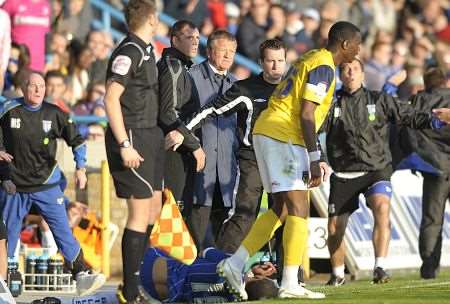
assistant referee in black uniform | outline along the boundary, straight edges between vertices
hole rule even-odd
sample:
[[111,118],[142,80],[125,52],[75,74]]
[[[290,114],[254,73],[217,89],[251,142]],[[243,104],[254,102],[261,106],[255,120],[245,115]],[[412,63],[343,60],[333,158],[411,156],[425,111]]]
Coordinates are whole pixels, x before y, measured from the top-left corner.
[[138,289],[139,281],[139,268],[147,243],[148,235],[154,222],[158,216],[161,208],[161,195],[164,166],[164,139],[162,130],[157,126],[160,106],[158,95],[158,77],[155,59],[151,43],[158,21],[156,6],[153,0],[130,0],[125,8],[125,16],[129,31],[126,37],[113,52],[108,64],[105,103],[109,124],[105,138],[108,161],[113,178],[117,196],[126,199],[128,207],[128,217],[122,240],[123,278],[123,286],[119,287],[118,298],[120,303],[144,303],[149,302],[145,295]]

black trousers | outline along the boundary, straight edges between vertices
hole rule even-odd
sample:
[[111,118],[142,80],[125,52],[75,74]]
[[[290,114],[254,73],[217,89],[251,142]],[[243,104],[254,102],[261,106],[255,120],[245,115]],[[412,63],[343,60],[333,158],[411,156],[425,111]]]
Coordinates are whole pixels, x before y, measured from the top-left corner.
[[263,192],[262,184],[255,156],[253,151],[249,152],[246,151],[239,154],[240,179],[236,199],[236,206],[233,214],[222,226],[218,234],[216,243],[217,248],[227,253],[234,253],[238,248],[250,230],[257,217],[259,210],[261,197]]
[[[198,252],[200,252],[204,249],[210,247],[216,247],[215,240],[218,233],[221,228],[223,223],[228,217],[229,208],[224,207],[222,195],[220,189],[220,185],[218,180],[216,180],[212,206],[192,205],[192,200],[186,200],[186,207],[185,211],[186,223],[197,247]],[[186,188],[190,188],[188,185]]]
[[423,187],[422,212],[422,218],[420,227],[419,242],[419,251],[423,262],[423,266],[429,268],[430,271],[434,271],[439,267],[441,255],[442,241],[442,235],[445,207],[446,201],[450,193],[450,180],[449,176],[437,176],[425,173],[423,173],[424,180]]
[[164,172],[164,187],[169,188],[172,192],[176,201],[179,203],[183,201],[183,195],[186,184],[186,180],[188,171],[192,169],[192,167],[189,162],[191,162],[187,154],[169,150],[170,151],[166,151],[166,156]]

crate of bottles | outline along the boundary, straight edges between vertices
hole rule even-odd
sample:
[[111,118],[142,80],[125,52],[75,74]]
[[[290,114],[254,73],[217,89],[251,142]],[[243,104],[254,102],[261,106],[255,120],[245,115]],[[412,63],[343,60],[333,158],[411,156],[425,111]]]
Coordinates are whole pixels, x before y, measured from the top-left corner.
[[64,270],[64,262],[62,256],[58,254],[51,257],[48,254],[46,249],[38,248],[30,248],[24,247],[22,252],[20,264],[16,261],[8,261],[8,277],[13,278],[8,281],[10,289],[14,296],[18,296],[22,292],[30,292],[59,293],[76,293],[76,284],[73,280],[71,273]]

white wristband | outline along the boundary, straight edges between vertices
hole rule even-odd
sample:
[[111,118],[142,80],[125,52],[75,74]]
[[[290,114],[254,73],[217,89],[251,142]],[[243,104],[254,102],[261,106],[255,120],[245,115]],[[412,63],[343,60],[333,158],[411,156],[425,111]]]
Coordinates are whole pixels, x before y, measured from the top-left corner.
[[312,162],[319,161],[321,156],[321,154],[320,150],[315,150],[317,151],[308,152],[310,162]]

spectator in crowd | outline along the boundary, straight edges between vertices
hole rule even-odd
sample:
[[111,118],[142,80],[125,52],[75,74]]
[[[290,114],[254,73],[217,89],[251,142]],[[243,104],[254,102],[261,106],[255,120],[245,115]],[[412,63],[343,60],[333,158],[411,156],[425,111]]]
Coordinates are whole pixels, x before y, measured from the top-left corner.
[[110,33],[99,31],[91,31],[88,36],[87,41],[87,46],[90,48],[95,59],[91,65],[89,69],[89,79],[91,83],[96,83],[100,81],[105,82],[106,73],[109,56],[111,51],[113,47],[113,41]]
[[274,38],[279,31],[279,28],[270,28],[269,14],[270,6],[270,0],[251,0],[251,11],[243,19],[239,26],[236,36],[238,48],[238,52],[254,61],[257,61],[259,56],[258,51],[258,46],[265,40],[269,38]]
[[288,45],[294,45],[295,43],[295,38],[299,31],[303,29],[304,24],[301,20],[301,11],[298,7],[298,5],[294,2],[289,2],[284,5],[286,13],[286,25],[285,32],[286,30],[287,41],[286,41]]
[[64,97],[67,87],[65,81],[65,76],[59,71],[48,71],[45,77],[46,87],[46,101],[56,105],[65,113],[70,113],[70,109]]
[[[40,74],[32,72],[22,84],[23,97],[6,102],[2,108],[2,116],[0,121],[2,137],[0,154],[2,187],[0,191],[0,204],[4,221],[8,231],[8,257],[13,258],[23,219],[28,213],[32,205],[35,205],[50,227],[59,248],[65,259],[66,266],[72,273],[77,283],[77,290],[80,295],[89,294],[102,286],[106,280],[103,274],[92,274],[84,261],[82,249],[70,230],[65,207],[63,189],[64,177],[55,160],[56,148],[56,138],[63,138],[72,149],[76,165],[75,176],[75,181],[78,188],[83,189],[87,182],[85,165],[86,159],[86,146],[69,116],[61,111],[56,106],[43,102],[45,93],[45,80]],[[21,145],[25,141],[28,145]]]
[[68,101],[70,106],[75,105],[77,101],[86,97],[86,93],[88,86],[90,82],[89,75],[89,69],[94,59],[93,53],[91,49],[87,46],[77,46],[73,43],[72,52],[71,63],[69,67],[68,82],[68,89],[70,96]]
[[22,85],[26,80],[30,74],[30,70],[24,68],[17,71],[13,76],[11,85],[9,89],[3,92],[3,96],[7,98],[7,99],[11,99],[23,96]]
[[294,47],[296,51],[300,54],[302,54],[314,48],[314,44],[313,35],[319,28],[320,24],[320,16],[318,10],[311,8],[303,10],[301,19],[303,24],[303,29],[299,31],[295,37]]
[[[406,71],[402,70],[389,78],[383,89],[382,93],[364,88],[362,84],[364,79],[364,65],[358,58],[352,62],[341,64],[341,71],[340,76],[343,83],[343,88],[336,92],[337,100],[330,109],[328,117],[323,126],[323,130],[326,134],[327,158],[334,172],[330,179],[330,184],[328,232],[328,246],[333,273],[327,285],[337,286],[345,284],[344,271],[345,246],[343,240],[349,217],[353,212],[359,208],[359,195],[364,194],[368,205],[372,211],[374,219],[373,238],[375,261],[373,276],[373,283],[387,283],[390,279],[390,275],[386,272],[390,233],[390,199],[392,195],[392,189],[390,178],[393,171],[389,139],[390,123],[422,129],[433,126],[440,127],[439,122],[432,118],[429,112],[415,111],[410,105],[399,103],[392,95],[396,92],[398,85],[406,79]],[[359,130],[358,135],[351,131],[356,126]]]
[[73,113],[76,115],[94,115],[100,117],[106,116],[104,102],[105,90],[106,92],[104,81],[98,81],[90,84],[88,88],[86,98],[78,101],[73,108]]
[[207,4],[207,0],[164,0],[164,12],[178,20],[187,20],[193,22],[197,28],[201,29],[204,22],[210,18],[208,9]]
[[235,82],[230,89],[203,107],[193,119],[193,123],[200,123],[200,117],[203,119],[207,118],[206,113],[213,115],[229,115],[237,111],[237,124],[240,144],[238,154],[240,175],[233,214],[222,226],[217,237],[217,247],[227,253],[234,253],[237,249],[248,232],[256,219],[262,192],[262,184],[259,173],[254,152],[251,146],[251,135],[253,126],[260,113],[267,108],[267,103],[275,88],[285,74],[286,62],[286,47],[281,40],[271,39],[263,42],[260,47],[260,62],[263,72],[258,75],[254,75],[247,79]]
[[68,45],[68,40],[64,35],[60,33],[55,32],[51,34],[49,46],[49,52],[46,56],[46,72],[53,70],[58,70],[65,75],[69,74],[67,68],[69,64],[69,54],[67,49]]
[[126,199],[128,210],[128,217],[122,240],[123,283],[117,294],[119,303],[148,303],[147,295],[139,290],[139,269],[147,246],[150,233],[161,209],[164,165],[164,135],[157,122],[164,113],[158,111],[161,106],[158,94],[159,88],[156,63],[151,42],[158,23],[156,6],[153,0],[130,0],[125,7],[125,16],[129,31],[126,36],[113,52],[109,61],[107,73],[105,104],[109,122],[105,138],[106,149],[110,171],[113,178],[117,197]]
[[198,107],[197,102],[192,96],[193,88],[194,85],[191,77],[188,73],[188,69],[193,65],[192,59],[197,55],[199,44],[200,35],[198,30],[192,22],[184,20],[176,22],[172,27],[170,32],[171,42],[171,47],[163,50],[162,58],[158,61],[159,98],[165,106],[160,108],[160,111],[166,113],[160,121],[161,127],[171,141],[166,143],[166,154],[164,178],[165,185],[172,191],[176,201],[180,202],[183,201],[183,193],[185,186],[188,171],[193,168],[187,164],[193,156],[196,162],[195,171],[198,172],[202,170],[205,164],[205,155],[198,139],[190,133],[181,120],[187,116],[189,112]]
[[392,44],[385,42],[376,42],[372,47],[371,54],[371,58],[367,62],[364,67],[365,75],[365,85],[368,90],[380,91],[385,83],[388,77],[392,75],[392,67],[390,62],[392,54]]
[[227,28],[228,22],[225,10],[225,6],[226,4],[224,0],[207,0],[207,5],[209,12],[211,22],[214,28],[225,29]]
[[394,72],[396,72],[404,68],[409,54],[409,50],[407,42],[403,40],[398,40],[394,43],[393,48],[393,50],[391,64],[394,70]]
[[225,5],[225,13],[227,17],[228,21],[227,25],[227,29],[231,34],[236,35],[239,26],[240,18],[240,12],[239,8],[235,3],[231,2],[227,2]]
[[18,44],[14,42],[11,43],[10,56],[7,68],[5,75],[4,82],[4,90],[9,90],[12,86],[12,80],[15,74],[20,70],[29,70],[30,58],[29,49],[24,45]]
[[296,72],[277,86],[269,101],[268,108],[261,113],[255,124],[253,134],[253,144],[264,190],[272,195],[274,203],[268,211],[258,218],[241,245],[233,255],[219,264],[218,269],[233,289],[245,300],[247,296],[242,283],[241,274],[247,260],[272,238],[275,231],[285,222],[283,234],[284,264],[281,286],[278,294],[280,298],[325,298],[324,294],[310,291],[298,284],[298,273],[307,245],[308,232],[306,219],[309,215],[308,189],[319,185],[324,177],[321,172],[328,168],[320,162],[321,154],[317,145],[317,131],[324,121],[332,102],[335,85],[335,66],[345,62],[351,62],[359,52],[361,41],[359,29],[349,22],[336,22],[330,30],[327,48],[311,51],[303,56],[294,66]]
[[11,21],[11,26],[12,40],[17,43],[26,45],[30,51],[30,68],[35,71],[43,71],[45,63],[45,39],[46,35],[50,30],[50,16],[51,12],[48,0],[6,0],[2,8],[9,14]]
[[286,12],[283,6],[279,5],[272,5],[269,10],[269,17],[270,23],[271,25],[269,30],[266,34],[269,39],[277,38],[281,40],[286,43],[288,43],[288,42],[286,38]]
[[56,31],[60,32],[67,33],[69,40],[75,39],[80,42],[84,42],[90,30],[91,26],[91,22],[93,19],[93,14],[91,6],[90,1],[86,0],[71,0],[63,2],[63,6],[62,17],[59,21],[56,27]]
[[[422,217],[419,235],[419,250],[422,261],[420,272],[421,279],[433,279],[437,277],[440,263],[442,244],[442,234],[444,218],[444,213],[446,202],[450,194],[450,183],[449,179],[450,173],[450,126],[445,127],[436,131],[425,130],[407,131],[405,136],[407,145],[406,149],[408,153],[415,152],[426,162],[434,168],[433,172],[428,172],[422,171],[423,178]],[[446,77],[442,70],[435,68],[429,68],[424,75],[425,90],[420,92],[411,99],[412,106],[417,110],[430,112],[435,108],[450,108],[450,87],[446,86]],[[441,114],[437,116],[449,122],[447,118]],[[434,113],[440,114],[439,109]]]
[[10,56],[11,44],[11,23],[9,15],[6,11],[1,8],[5,0],[0,0],[0,28],[2,29],[0,35],[0,96],[4,86],[4,80],[5,74],[7,69]]
[[[202,250],[207,228],[211,218],[213,229],[214,238],[227,216],[228,209],[233,206],[234,194],[238,167],[236,154],[238,146],[238,140],[236,134],[236,114],[228,117],[215,117],[206,121],[197,134],[208,160],[203,171],[196,173],[189,179],[191,183],[186,187],[192,191],[187,194],[185,201],[189,204],[188,209],[187,223],[198,249]],[[228,72],[232,65],[236,51],[236,39],[229,33],[223,30],[219,30],[208,36],[207,49],[208,59],[198,65],[192,67],[189,72],[194,82],[193,95],[198,106],[203,106],[220,95],[225,93],[232,85],[236,78]]]

